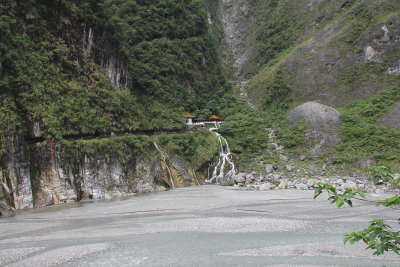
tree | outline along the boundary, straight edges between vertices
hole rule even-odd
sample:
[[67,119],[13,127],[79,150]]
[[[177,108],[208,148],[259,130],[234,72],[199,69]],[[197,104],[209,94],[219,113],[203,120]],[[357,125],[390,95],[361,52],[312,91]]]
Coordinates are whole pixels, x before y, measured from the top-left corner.
[[[374,255],[380,255],[390,251],[400,255],[400,231],[392,231],[390,226],[386,224],[384,220],[380,219],[376,219],[370,222],[370,226],[367,228],[359,231],[355,231],[345,235],[344,238],[344,243],[354,244],[356,242],[362,241],[367,245],[366,249],[370,249],[374,250]],[[352,207],[353,205],[352,199],[366,200],[366,194],[353,188],[347,188],[343,193],[339,193],[330,183],[316,183],[320,186],[315,190],[314,199],[321,195],[325,190],[328,194],[328,198],[332,203],[336,203],[338,208],[342,207],[345,203]],[[393,189],[400,189],[400,177],[395,177],[392,171],[384,166],[379,166],[370,168],[371,172],[369,178],[376,185],[390,184]],[[396,208],[400,207],[400,194],[395,194],[394,196],[383,200],[378,200],[376,203],[377,206],[381,206]],[[398,220],[400,224],[400,218]]]

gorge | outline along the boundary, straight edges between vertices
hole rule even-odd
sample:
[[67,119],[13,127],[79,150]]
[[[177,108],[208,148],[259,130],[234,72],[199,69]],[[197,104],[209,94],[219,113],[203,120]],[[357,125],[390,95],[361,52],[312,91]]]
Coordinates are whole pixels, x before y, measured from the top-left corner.
[[[90,199],[106,199],[212,182],[226,184],[230,181],[243,188],[271,188],[285,182],[286,187],[300,188],[310,179],[328,179],[352,181],[371,191],[391,189],[371,187],[365,181],[365,170],[374,165],[386,165],[399,172],[400,141],[398,105],[400,98],[398,63],[400,59],[400,7],[398,1],[328,1],[223,0],[219,1],[161,1],[153,4],[142,1],[50,1],[36,0],[25,2],[11,0],[1,5],[1,43],[0,194],[1,212],[8,215],[11,211]],[[225,119],[218,131],[187,131],[182,115],[185,111],[207,119],[215,113]]]

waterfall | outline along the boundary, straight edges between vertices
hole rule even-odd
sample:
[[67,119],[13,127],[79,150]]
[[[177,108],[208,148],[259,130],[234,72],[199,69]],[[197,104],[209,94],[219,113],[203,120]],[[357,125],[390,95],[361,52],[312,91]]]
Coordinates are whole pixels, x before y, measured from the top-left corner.
[[193,171],[193,176],[198,185],[200,185],[199,181],[198,180],[194,169]]
[[[219,134],[220,133],[215,132],[216,128],[212,128],[209,130],[216,134],[220,147],[220,153],[218,158],[218,162],[213,171],[212,177],[207,179],[206,182],[212,182],[215,180],[216,183],[227,182],[232,177],[236,170],[235,169],[234,163],[232,161],[232,155],[230,151],[229,145],[226,139]],[[225,175],[224,171],[226,163],[230,164],[230,169]],[[224,152],[224,147],[222,141],[224,142],[225,146],[225,150]],[[219,172],[218,174],[218,170],[219,168]]]
[[166,167],[168,173],[169,179],[171,183],[172,188],[175,188],[174,181],[173,183],[173,178],[170,170],[166,162],[165,156],[156,143],[157,142],[153,142],[155,147],[158,151],[159,152]]

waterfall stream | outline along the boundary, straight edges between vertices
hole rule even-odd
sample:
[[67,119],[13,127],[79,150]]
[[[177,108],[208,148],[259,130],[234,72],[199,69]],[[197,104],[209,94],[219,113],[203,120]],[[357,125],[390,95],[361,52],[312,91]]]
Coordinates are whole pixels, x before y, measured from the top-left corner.
[[[217,183],[227,182],[234,174],[236,170],[235,169],[234,163],[232,161],[232,155],[230,151],[228,142],[225,138],[215,131],[218,128],[212,128],[209,130],[216,134],[220,147],[220,153],[218,158],[218,162],[213,171],[211,179],[209,176],[206,182],[210,183],[214,181]],[[225,175],[225,165],[227,164],[231,165],[229,170]],[[225,145],[225,151],[224,148],[223,141]]]
[[195,170],[193,170],[193,176],[195,181],[199,186],[200,184],[197,178]]
[[174,181],[173,183],[173,178],[170,170],[166,162],[165,156],[156,143],[157,142],[153,142],[155,147],[159,152],[166,167],[169,177],[169,179],[171,183],[171,187],[174,188],[175,188]]

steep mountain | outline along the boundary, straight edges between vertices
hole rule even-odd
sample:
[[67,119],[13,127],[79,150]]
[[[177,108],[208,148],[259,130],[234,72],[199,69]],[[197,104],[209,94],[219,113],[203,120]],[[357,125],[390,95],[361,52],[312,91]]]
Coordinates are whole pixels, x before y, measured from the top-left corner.
[[[227,0],[219,2],[220,15],[215,17],[223,29],[221,45],[228,77],[239,85],[242,98],[258,108],[257,116],[263,118],[267,127],[274,125],[278,138],[283,145],[294,153],[295,158],[302,153],[313,157],[318,155],[328,162],[340,164],[349,163],[359,167],[374,164],[386,164],[397,169],[399,165],[400,151],[400,135],[394,117],[400,115],[395,107],[400,101],[399,72],[400,48],[400,1],[341,0],[289,1],[265,0],[261,1]],[[302,125],[287,125],[286,113],[309,100],[337,108],[340,112],[342,125],[337,130],[326,135],[321,128],[318,133],[308,122],[319,118],[304,117],[305,125],[308,129],[308,134],[304,134]],[[321,114],[322,110],[316,110],[307,114]],[[369,163],[364,165],[366,158]]]

